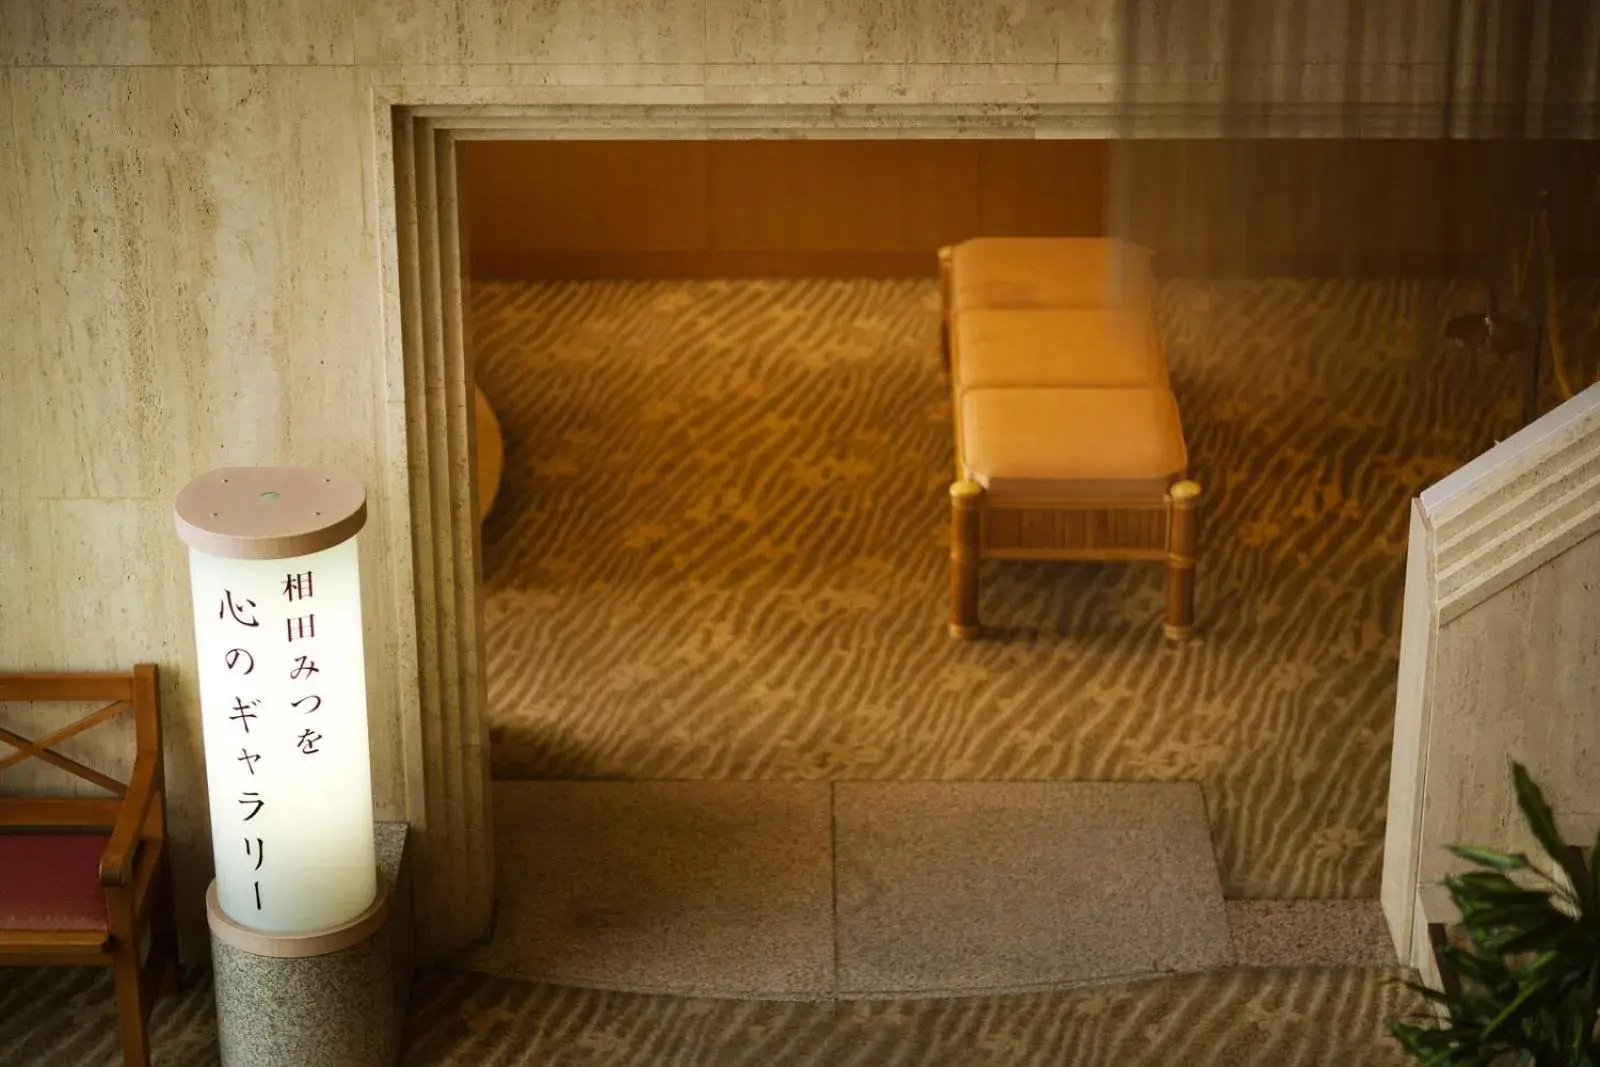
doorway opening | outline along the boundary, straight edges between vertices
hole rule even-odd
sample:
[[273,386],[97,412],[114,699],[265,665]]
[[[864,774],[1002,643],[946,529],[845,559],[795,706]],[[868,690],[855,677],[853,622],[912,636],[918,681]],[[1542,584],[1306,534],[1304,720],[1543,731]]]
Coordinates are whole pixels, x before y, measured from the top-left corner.
[[[1409,247],[1358,190],[1410,158],[1419,203],[1439,162],[1408,141],[1375,148],[1037,141],[1029,120],[1000,116],[976,139],[941,136],[910,108],[903,129],[874,122],[870,141],[836,112],[809,116],[806,139],[775,140],[770,117],[709,136],[702,115],[625,110],[553,132],[548,119],[411,114],[395,128],[402,203],[419,204],[398,284],[405,327],[420,617],[438,626],[423,677],[424,715],[429,820],[446,846],[424,862],[458,895],[456,946],[484,934],[493,891],[489,780],[1042,781],[1197,781],[1203,784],[1224,888],[1231,898],[1375,897],[1379,874],[1407,497],[1489,444],[1514,414],[1518,372],[1481,359],[1465,368],[1434,342],[1478,291],[1459,277],[1475,250],[1442,246],[1427,217]],[[1121,234],[1157,249],[1161,320],[1197,474],[1211,489],[1200,583],[1201,641],[1175,651],[1159,640],[1159,571],[1122,565],[1000,565],[984,591],[997,638],[970,647],[949,643],[941,626],[951,453],[948,390],[939,373],[935,248],[981,233]],[[461,481],[474,453],[469,397],[481,387],[504,434],[504,474],[479,546],[473,496]],[[1349,172],[1310,195],[1303,180],[1334,162]],[[1216,220],[1245,201],[1258,205],[1234,231]]]

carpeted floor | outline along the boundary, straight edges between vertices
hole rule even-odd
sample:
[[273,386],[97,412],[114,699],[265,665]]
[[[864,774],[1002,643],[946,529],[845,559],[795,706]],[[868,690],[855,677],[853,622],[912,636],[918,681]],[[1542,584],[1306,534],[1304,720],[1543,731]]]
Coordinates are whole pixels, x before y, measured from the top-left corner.
[[[1228,972],[1065,993],[941,1000],[836,1003],[710,1000],[615,993],[537,984],[462,972],[432,971],[420,975],[414,992],[403,1067],[892,1067],[1167,1067],[1178,1063],[1191,1067],[1401,1067],[1406,1064],[1383,1029],[1384,1018],[1419,1010],[1395,971],[1305,969]],[[109,975],[90,969],[0,969],[0,1063],[22,1067],[115,1067],[120,1063]],[[212,1067],[219,1061],[210,979],[202,976],[181,997],[158,1002],[152,1024],[156,1067]]]
[[944,636],[950,411],[936,356],[936,289],[924,281],[496,283],[479,287],[474,308],[481,383],[503,419],[508,454],[502,495],[484,531],[493,770],[496,778],[1201,780],[1228,896],[1265,898],[1372,896],[1378,891],[1408,498],[1517,426],[1522,368],[1515,360],[1459,352],[1442,338],[1445,319],[1476,304],[1470,289],[1448,283],[1267,280],[1163,283],[1160,309],[1196,476],[1209,490],[1199,586],[1200,640],[1176,651],[1160,640],[1161,568],[1147,565],[987,565],[983,609],[995,636],[973,645]]
[[[1201,579],[1202,641],[1175,652],[1159,641],[1159,569],[1115,566],[993,566],[984,609],[996,638],[968,647],[943,637],[945,491],[950,477],[948,402],[936,369],[934,287],[924,282],[502,284],[479,289],[474,325],[484,357],[480,377],[506,425],[506,486],[485,532],[495,776],[502,778],[1199,780],[1205,790],[1224,887],[1234,897],[1372,896],[1377,892],[1407,497],[1516,426],[1521,369],[1514,361],[1459,353],[1440,340],[1445,319],[1475,303],[1466,289],[1441,283],[1262,281],[1164,284],[1161,309],[1196,472],[1211,494]],[[1400,1065],[1382,1019],[1418,1007],[1389,968],[1317,968],[1227,971],[1057,993],[936,1000],[787,1002],[661,997],[555,986],[438,970],[418,978],[406,1065],[991,1064]],[[102,972],[0,970],[0,1064],[117,1064],[110,981]],[[174,1067],[216,1063],[215,1024],[208,981],[156,1009],[157,1064]],[[1270,963],[1305,923],[1287,904],[1230,904],[1235,953]],[[1593,349],[1594,289],[1576,295],[1569,347]]]

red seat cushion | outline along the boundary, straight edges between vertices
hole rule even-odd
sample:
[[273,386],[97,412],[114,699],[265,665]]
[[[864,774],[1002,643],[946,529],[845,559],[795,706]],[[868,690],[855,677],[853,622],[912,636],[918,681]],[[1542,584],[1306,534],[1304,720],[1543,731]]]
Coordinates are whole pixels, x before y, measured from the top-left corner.
[[107,921],[98,867],[110,837],[102,834],[56,834],[0,833],[0,929],[41,931],[106,929]]

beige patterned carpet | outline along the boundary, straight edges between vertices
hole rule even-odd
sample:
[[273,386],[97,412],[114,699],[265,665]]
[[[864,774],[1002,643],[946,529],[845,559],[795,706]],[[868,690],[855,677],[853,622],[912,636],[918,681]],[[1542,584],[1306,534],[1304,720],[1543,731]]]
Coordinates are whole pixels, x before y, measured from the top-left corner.
[[[1200,779],[1207,795],[1224,884],[1233,896],[1372,896],[1377,890],[1407,497],[1515,426],[1521,370],[1514,362],[1456,352],[1439,339],[1445,318],[1474,304],[1464,288],[1423,282],[1167,283],[1162,310],[1196,470],[1212,494],[1202,573],[1203,640],[1176,653],[1159,642],[1157,569],[1108,566],[993,567],[983,605],[998,637],[968,648],[943,637],[944,495],[950,464],[947,405],[936,362],[933,286],[922,282],[504,284],[481,287],[476,308],[483,383],[505,420],[509,456],[503,496],[485,531],[496,776],[724,779]],[[918,1001],[825,1003],[700,1000],[564,988],[468,973],[426,972],[414,998],[406,1065],[718,1065],[1400,1065],[1381,1020],[1416,1007],[1388,969],[1235,970],[1056,994]],[[0,970],[0,1063],[110,1066],[118,1062],[108,977],[92,971]],[[202,979],[155,1014],[157,1063],[185,1067],[217,1062],[210,984]],[[1573,303],[1592,332],[1593,288]],[[1568,347],[1594,348],[1580,327]]]
[[[1394,970],[1306,970],[1232,972],[1057,994],[919,1001],[826,1003],[719,1000],[649,996],[557,987],[465,973],[425,972],[414,990],[403,1067],[927,1067],[1321,1067],[1399,1067],[1405,1063],[1382,1028],[1384,1017],[1417,1010]],[[0,1062],[10,1067],[114,1067],[120,1063],[110,982],[104,972],[82,969],[28,970],[0,970]],[[219,1061],[210,980],[202,977],[180,997],[159,1002],[151,1025],[157,1067],[213,1067]]]
[[1161,569],[1150,565],[988,565],[982,607],[994,637],[966,646],[944,636],[946,494],[952,467],[948,394],[938,372],[934,284],[914,281],[490,283],[476,291],[480,381],[502,418],[508,451],[501,499],[484,530],[493,769],[496,778],[1201,780],[1206,793],[1225,888],[1231,897],[1372,897],[1378,891],[1408,498],[1517,426],[1522,368],[1515,360],[1460,352],[1442,337],[1446,318],[1476,303],[1466,286],[1420,281],[1165,282],[1160,306],[1195,472],[1210,493],[1199,589],[1202,637],[1179,651],[1160,639]]

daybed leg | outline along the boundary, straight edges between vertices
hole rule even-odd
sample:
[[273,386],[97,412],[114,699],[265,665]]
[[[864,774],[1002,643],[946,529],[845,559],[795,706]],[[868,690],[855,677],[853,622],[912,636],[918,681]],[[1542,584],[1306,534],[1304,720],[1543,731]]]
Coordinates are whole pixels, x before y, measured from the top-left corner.
[[938,249],[938,261],[940,296],[940,354],[942,367],[947,374],[951,368],[950,331],[950,313],[951,309],[950,276],[952,249],[947,246]]
[[1197,509],[1201,488],[1193,481],[1183,480],[1172,486],[1168,494],[1169,512],[1166,584],[1166,605],[1163,631],[1166,638],[1175,642],[1186,641],[1191,635],[1194,623],[1194,572],[1197,543]]
[[960,481],[951,486],[950,598],[949,634],[954,638],[971,639],[978,637],[982,630],[979,618],[979,572],[981,556],[981,512],[984,489],[973,481]]

